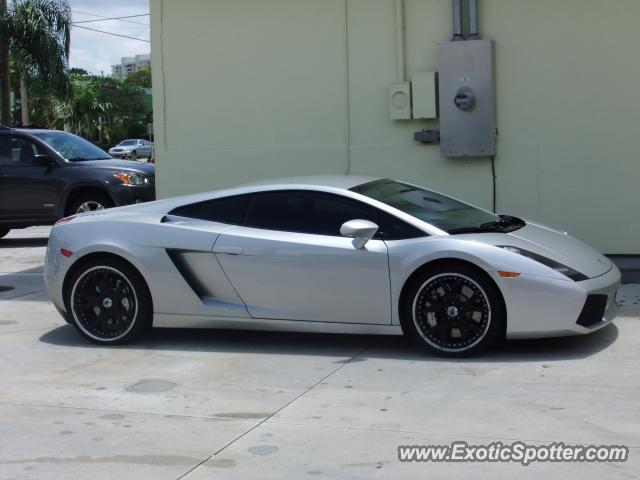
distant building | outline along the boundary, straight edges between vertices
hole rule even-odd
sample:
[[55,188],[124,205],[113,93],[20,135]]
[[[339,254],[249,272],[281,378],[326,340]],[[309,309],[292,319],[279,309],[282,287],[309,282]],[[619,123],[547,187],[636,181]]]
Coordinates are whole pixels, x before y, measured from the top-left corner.
[[123,80],[131,73],[137,72],[142,69],[151,67],[150,54],[144,54],[140,55],[137,55],[133,57],[121,57],[121,63],[116,65],[112,65],[112,77]]

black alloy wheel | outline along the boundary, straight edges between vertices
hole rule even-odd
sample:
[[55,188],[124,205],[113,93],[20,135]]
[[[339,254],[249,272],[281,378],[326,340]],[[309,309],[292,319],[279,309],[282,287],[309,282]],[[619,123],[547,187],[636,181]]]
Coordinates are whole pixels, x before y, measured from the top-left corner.
[[494,341],[504,328],[505,315],[500,292],[492,281],[482,273],[464,265],[457,265],[451,268],[441,267],[423,273],[414,283],[407,294],[402,316],[403,330],[430,350],[442,355],[462,356],[477,352]]
[[125,262],[109,259],[105,261],[91,262],[75,272],[69,283],[68,294],[66,298],[67,308],[70,312],[73,323],[82,334],[93,342],[104,344],[120,344],[135,338],[151,325],[152,311],[151,299],[145,282],[138,272]]

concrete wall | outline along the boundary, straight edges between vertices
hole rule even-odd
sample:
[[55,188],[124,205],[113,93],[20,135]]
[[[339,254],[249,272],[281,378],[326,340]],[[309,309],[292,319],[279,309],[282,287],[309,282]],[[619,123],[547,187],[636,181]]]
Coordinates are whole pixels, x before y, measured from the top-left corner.
[[[387,85],[395,80],[395,8],[392,0],[151,0],[154,103],[159,193],[160,197],[210,189],[255,179],[313,173],[349,173],[389,176],[429,186],[485,207],[491,204],[491,173],[489,159],[442,159],[439,147],[414,144],[412,133],[423,128],[437,128],[437,121],[390,121],[387,103]],[[498,210],[558,226],[607,253],[640,254],[639,180],[640,108],[637,103],[640,62],[635,60],[636,29],[640,21],[640,3],[636,0],[480,0],[480,33],[496,40],[498,129],[497,183]],[[451,36],[451,0],[406,0],[406,56],[408,73],[436,70],[436,45]]]

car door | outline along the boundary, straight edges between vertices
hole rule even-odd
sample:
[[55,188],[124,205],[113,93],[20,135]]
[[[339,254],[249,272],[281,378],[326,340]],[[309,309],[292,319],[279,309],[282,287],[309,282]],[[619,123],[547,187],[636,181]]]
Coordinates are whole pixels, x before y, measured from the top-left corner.
[[57,203],[64,187],[63,183],[56,175],[58,167],[39,165],[34,164],[35,154],[48,154],[42,148],[27,138],[11,134],[0,134],[0,215],[3,219],[10,220],[48,219],[55,218]]
[[139,140],[137,141],[136,150],[139,158],[140,157],[147,157],[148,153],[146,143],[144,140]]
[[149,157],[151,156],[151,143],[145,140],[142,141],[143,145],[142,146],[144,154],[143,156],[148,158]]
[[372,324],[391,324],[390,286],[387,248],[383,240],[373,238],[361,249],[354,248],[352,239],[342,237],[338,230],[345,221],[361,218],[376,221],[374,209],[348,198],[322,192],[306,191],[278,191],[252,194],[244,226],[237,226],[221,232],[212,250],[253,318]]

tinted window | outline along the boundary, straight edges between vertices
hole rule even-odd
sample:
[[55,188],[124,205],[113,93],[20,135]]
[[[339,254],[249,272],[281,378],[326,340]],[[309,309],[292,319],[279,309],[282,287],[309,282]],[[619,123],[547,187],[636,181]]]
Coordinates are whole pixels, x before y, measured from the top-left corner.
[[5,166],[32,166],[35,155],[44,153],[43,149],[32,142],[22,138],[9,135],[0,135],[0,165]]
[[250,200],[249,196],[244,195],[211,200],[176,208],[169,214],[197,219],[212,221],[229,224],[243,225],[245,216]]
[[302,191],[279,191],[254,194],[246,218],[246,225],[258,228],[322,235],[340,236],[340,227],[347,221],[357,219],[371,220],[381,228],[375,238],[384,239],[396,239],[426,236],[425,233],[386,213],[362,203],[345,197],[320,192]]

